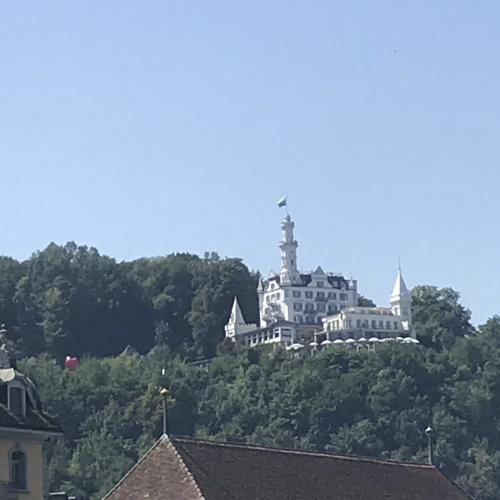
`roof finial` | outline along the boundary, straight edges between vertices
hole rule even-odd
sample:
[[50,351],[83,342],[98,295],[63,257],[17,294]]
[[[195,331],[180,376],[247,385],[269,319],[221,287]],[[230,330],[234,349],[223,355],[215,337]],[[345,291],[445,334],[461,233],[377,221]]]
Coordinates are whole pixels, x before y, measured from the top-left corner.
[[432,439],[434,431],[434,429],[430,426],[428,426],[425,431],[426,434],[428,439],[428,461],[429,465],[433,465],[433,444]]
[[398,257],[398,270],[400,274],[402,270],[401,267],[401,259],[402,258]]
[[160,394],[162,398],[163,402],[163,435],[167,435],[168,431],[168,425],[167,404],[167,399],[169,395],[169,391],[164,387],[160,390]]

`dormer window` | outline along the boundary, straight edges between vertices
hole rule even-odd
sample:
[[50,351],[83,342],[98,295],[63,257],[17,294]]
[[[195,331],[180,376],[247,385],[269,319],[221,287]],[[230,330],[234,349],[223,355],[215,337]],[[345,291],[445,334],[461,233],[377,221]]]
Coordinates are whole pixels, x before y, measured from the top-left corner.
[[17,383],[11,383],[8,388],[8,406],[12,413],[17,416],[22,417],[26,417],[26,394],[25,389],[21,384]]

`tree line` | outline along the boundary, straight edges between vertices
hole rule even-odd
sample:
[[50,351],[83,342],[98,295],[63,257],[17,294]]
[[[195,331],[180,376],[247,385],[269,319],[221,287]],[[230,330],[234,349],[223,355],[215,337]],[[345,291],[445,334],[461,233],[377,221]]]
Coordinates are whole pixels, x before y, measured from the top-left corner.
[[47,352],[60,360],[67,355],[102,357],[117,354],[130,344],[143,354],[160,343],[190,359],[212,357],[224,334],[224,325],[228,317],[233,298],[236,294],[250,321],[257,321],[258,307],[256,292],[257,274],[250,272],[240,259],[228,258],[221,259],[215,252],[201,257],[188,254],[174,254],[164,257],[139,259],[131,262],[119,262],[101,254],[95,249],[70,242],[63,246],[51,244],[22,263],[8,257],[0,257],[0,321],[6,325],[8,336],[19,358]]

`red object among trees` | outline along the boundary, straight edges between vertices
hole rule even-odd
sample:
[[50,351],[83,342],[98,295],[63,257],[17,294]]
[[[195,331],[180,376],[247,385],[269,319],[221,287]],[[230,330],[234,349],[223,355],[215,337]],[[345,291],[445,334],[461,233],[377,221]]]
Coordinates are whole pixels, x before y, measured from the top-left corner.
[[68,370],[73,371],[77,368],[80,362],[78,358],[76,357],[66,356],[65,360],[64,365]]

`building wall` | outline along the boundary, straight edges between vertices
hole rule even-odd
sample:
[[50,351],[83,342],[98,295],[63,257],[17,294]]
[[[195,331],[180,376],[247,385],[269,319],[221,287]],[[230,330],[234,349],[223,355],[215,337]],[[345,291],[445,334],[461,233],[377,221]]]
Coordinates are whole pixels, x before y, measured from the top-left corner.
[[321,320],[327,316],[357,304],[357,291],[355,281],[354,287],[345,289],[332,287],[325,276],[313,276],[310,284],[306,286],[281,286],[273,280],[266,283],[260,314],[261,318],[261,326],[266,326],[266,308],[271,307],[276,308],[282,319],[296,323],[321,325]]
[[355,311],[348,310],[344,311],[340,314],[328,317],[324,322],[325,331],[351,330],[362,329],[372,331],[385,331],[404,332],[402,324],[401,317],[394,315],[388,307],[384,309],[380,308],[376,311],[371,308],[355,308]]
[[17,447],[21,449],[26,455],[27,479],[27,491],[19,494],[19,498],[25,500],[42,500],[44,497],[44,464],[43,445],[41,441],[18,439],[0,438],[0,483],[10,481],[10,470],[9,455],[11,451]]

